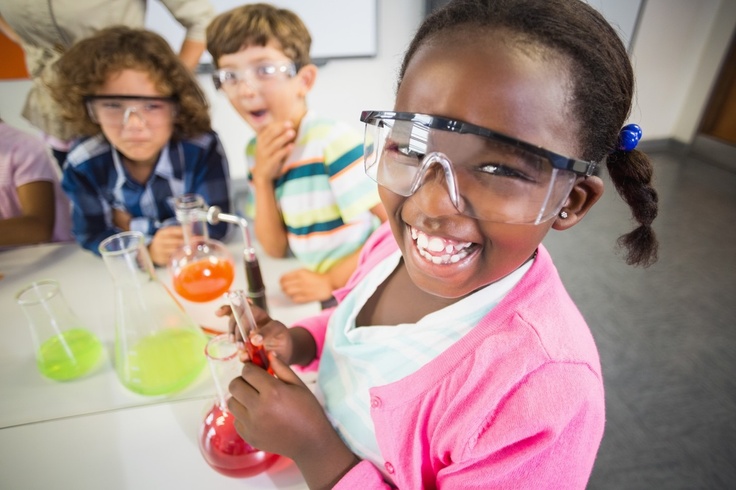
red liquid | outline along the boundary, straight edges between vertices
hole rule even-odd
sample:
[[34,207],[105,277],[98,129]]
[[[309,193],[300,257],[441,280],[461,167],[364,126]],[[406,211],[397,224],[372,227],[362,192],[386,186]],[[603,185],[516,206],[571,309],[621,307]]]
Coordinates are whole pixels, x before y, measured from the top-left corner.
[[185,265],[173,279],[173,285],[176,292],[185,299],[194,302],[206,302],[216,299],[228,290],[234,279],[234,268],[231,261],[214,258],[205,258]]
[[243,440],[237,433],[234,427],[234,417],[226,408],[222,408],[216,403],[205,418],[201,427],[199,444],[202,455],[208,464],[219,473],[232,477],[247,477],[256,475],[268,469],[279,459],[278,455],[255,449]]
[[257,346],[253,344],[249,341],[244,342],[247,352],[252,362],[263,369],[268,371],[269,374],[274,375],[274,373],[270,366],[270,364],[267,356],[267,352],[263,346]]

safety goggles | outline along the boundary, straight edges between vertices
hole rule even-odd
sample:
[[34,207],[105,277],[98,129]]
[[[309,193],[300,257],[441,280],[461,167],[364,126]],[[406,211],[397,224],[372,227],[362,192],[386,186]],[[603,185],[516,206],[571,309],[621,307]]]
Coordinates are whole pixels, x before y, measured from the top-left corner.
[[364,150],[366,173],[381,186],[399,195],[408,196],[430,183],[443,185],[452,203],[459,213],[486,221],[522,224],[539,224],[558,214],[578,175],[593,175],[598,163],[566,157],[506,135],[469,123],[424,114],[383,111],[363,111],[360,120],[366,124]]
[[282,62],[266,62],[260,63],[241,69],[218,69],[213,72],[213,81],[216,88],[221,89],[226,92],[231,92],[235,91],[241,82],[245,82],[253,89],[258,89],[266,85],[280,80],[284,80],[295,76],[298,70],[295,64],[289,60]]
[[131,115],[135,114],[147,127],[152,128],[171,123],[176,111],[176,101],[174,97],[155,97],[132,95],[95,95],[84,97],[88,113],[93,122],[110,127],[121,127],[127,125],[130,119]]

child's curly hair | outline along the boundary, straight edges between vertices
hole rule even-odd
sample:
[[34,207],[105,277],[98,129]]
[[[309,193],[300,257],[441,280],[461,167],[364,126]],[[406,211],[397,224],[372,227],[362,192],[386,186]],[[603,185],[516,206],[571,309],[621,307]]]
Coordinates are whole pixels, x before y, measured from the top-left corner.
[[209,107],[203,92],[190,71],[182,63],[166,41],[159,35],[151,31],[120,26],[105,28],[92,36],[78,42],[63,55],[54,66],[54,79],[48,84],[52,95],[61,108],[61,116],[71,126],[75,133],[81,136],[99,135],[100,126],[92,121],[85,106],[84,97],[95,94],[111,75],[126,69],[139,70],[148,73],[161,95],[173,97],[177,105],[177,112],[175,117],[173,138],[178,139],[194,136],[211,130]]

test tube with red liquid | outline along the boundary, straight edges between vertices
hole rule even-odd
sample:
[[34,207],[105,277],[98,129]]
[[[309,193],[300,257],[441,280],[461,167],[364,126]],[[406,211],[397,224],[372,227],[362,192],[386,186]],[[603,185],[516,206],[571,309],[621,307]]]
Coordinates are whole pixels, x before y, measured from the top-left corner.
[[254,345],[251,341],[251,336],[257,333],[258,328],[247,298],[245,291],[241,290],[232,290],[227,293],[227,297],[240,332],[247,352],[252,362],[258,366],[266,370],[273,375],[265,348],[261,345]]

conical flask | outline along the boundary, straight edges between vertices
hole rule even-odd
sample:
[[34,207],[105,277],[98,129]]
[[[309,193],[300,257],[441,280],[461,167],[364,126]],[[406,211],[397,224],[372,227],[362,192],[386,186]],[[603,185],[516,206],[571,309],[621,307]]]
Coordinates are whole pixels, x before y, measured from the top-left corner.
[[222,243],[209,237],[207,222],[207,205],[200,195],[190,193],[181,195],[175,199],[176,216],[183,229],[185,245],[173,254],[169,265],[169,269],[175,291],[186,300],[194,302],[207,302],[220,298],[231,286],[235,275],[234,262],[230,253]]
[[228,389],[229,382],[240,375],[242,365],[238,357],[238,351],[242,344],[236,344],[229,334],[221,334],[209,340],[205,351],[215,384],[217,397],[202,421],[199,431],[199,448],[206,462],[219,473],[232,477],[247,477],[256,475],[268,469],[279,459],[278,455],[253,448],[238,435],[234,425],[235,420],[226,403],[230,396]]
[[160,395],[173,393],[184,388],[196,379],[206,364],[204,349],[207,341],[205,335],[194,322],[183,310],[163,284],[157,280],[143,235],[138,232],[123,232],[108,238],[101,243],[99,249],[106,265],[113,278],[115,289],[115,319],[116,323],[115,356],[116,371],[122,384],[132,391],[144,395]]

